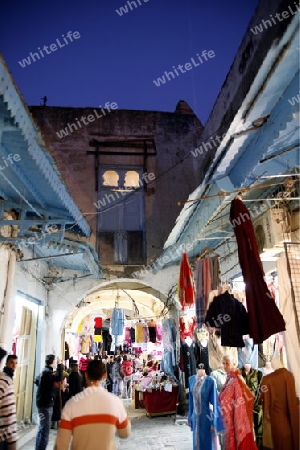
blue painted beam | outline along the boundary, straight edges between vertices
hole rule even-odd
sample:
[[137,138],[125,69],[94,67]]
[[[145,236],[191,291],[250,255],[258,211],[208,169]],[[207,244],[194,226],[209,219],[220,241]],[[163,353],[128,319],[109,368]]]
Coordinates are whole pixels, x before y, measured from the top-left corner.
[[[38,204],[44,208],[46,207],[46,202],[43,196],[37,190],[25,175],[20,167],[17,162],[12,163],[14,164],[10,164],[10,168],[15,172],[17,176],[26,187],[30,193],[34,196],[38,203]],[[11,152],[7,149],[5,144],[1,143],[1,148],[5,158],[6,159]],[[23,164],[25,164],[24,161]]]

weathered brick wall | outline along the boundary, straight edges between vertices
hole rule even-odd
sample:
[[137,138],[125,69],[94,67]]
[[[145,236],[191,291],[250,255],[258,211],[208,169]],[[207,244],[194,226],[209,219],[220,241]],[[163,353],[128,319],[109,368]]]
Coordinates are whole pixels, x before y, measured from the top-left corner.
[[[82,126],[65,137],[59,138],[56,133],[77,121],[83,116],[102,114],[100,108],[35,107],[34,107],[30,107],[31,111],[39,127],[69,191],[83,213],[88,214],[86,218],[93,231],[91,242],[95,243],[97,209],[93,206],[97,199],[95,188],[94,156],[85,154],[87,150],[93,150],[89,145],[89,141],[93,139],[110,141],[140,137],[154,138],[156,144],[157,156],[149,157],[147,163],[148,173],[154,172],[156,179],[149,187],[154,187],[155,191],[154,195],[145,197],[145,204],[148,262],[158,255],[181,210],[176,201],[186,199],[189,194],[199,183],[199,177],[192,170],[193,163],[190,151],[196,147],[203,127],[195,115],[186,113],[168,113],[148,111],[113,110],[104,116]],[[100,164],[143,165],[143,156],[100,156]],[[180,162],[186,155],[190,155],[181,164]],[[126,150],[113,148],[112,151]]]

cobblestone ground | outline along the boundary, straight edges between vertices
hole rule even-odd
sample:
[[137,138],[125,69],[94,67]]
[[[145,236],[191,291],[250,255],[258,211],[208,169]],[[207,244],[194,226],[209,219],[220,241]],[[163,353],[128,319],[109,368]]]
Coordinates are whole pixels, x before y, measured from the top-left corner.
[[[148,418],[145,414],[145,410],[134,410],[133,406],[125,404],[128,414],[132,424],[132,435],[128,438],[123,440],[116,438],[118,450],[168,450],[192,450],[192,434],[190,429],[185,423],[181,424],[174,423],[174,416],[168,416]],[[54,445],[56,435],[56,431],[51,430],[49,443],[47,449],[52,450]],[[19,448],[19,450],[34,450],[35,439],[32,439],[29,443]]]

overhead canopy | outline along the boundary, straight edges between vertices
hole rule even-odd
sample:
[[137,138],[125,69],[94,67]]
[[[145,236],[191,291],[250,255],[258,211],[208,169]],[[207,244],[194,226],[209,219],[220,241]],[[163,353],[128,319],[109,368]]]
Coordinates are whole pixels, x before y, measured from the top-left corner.
[[271,47],[253,82],[247,95],[241,105],[219,147],[202,183],[190,196],[180,214],[174,227],[165,244],[160,266],[178,263],[182,254],[175,249],[186,250],[190,256],[197,256],[208,246],[222,255],[226,254],[226,264],[221,270],[231,276],[239,272],[236,243],[229,220],[229,204],[241,189],[252,188],[243,192],[243,198],[250,210],[264,203],[270,198],[286,196],[292,205],[299,193],[299,177],[289,175],[299,173],[299,104],[291,99],[299,93],[299,30],[296,16],[280,39]]

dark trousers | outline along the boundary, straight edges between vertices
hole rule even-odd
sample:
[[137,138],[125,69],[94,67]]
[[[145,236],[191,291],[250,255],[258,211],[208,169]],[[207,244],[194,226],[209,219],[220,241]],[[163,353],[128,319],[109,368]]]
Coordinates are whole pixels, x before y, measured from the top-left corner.
[[46,450],[48,443],[51,424],[51,419],[53,412],[53,407],[40,407],[42,408],[38,408],[39,420],[39,425],[36,439],[35,450]]

